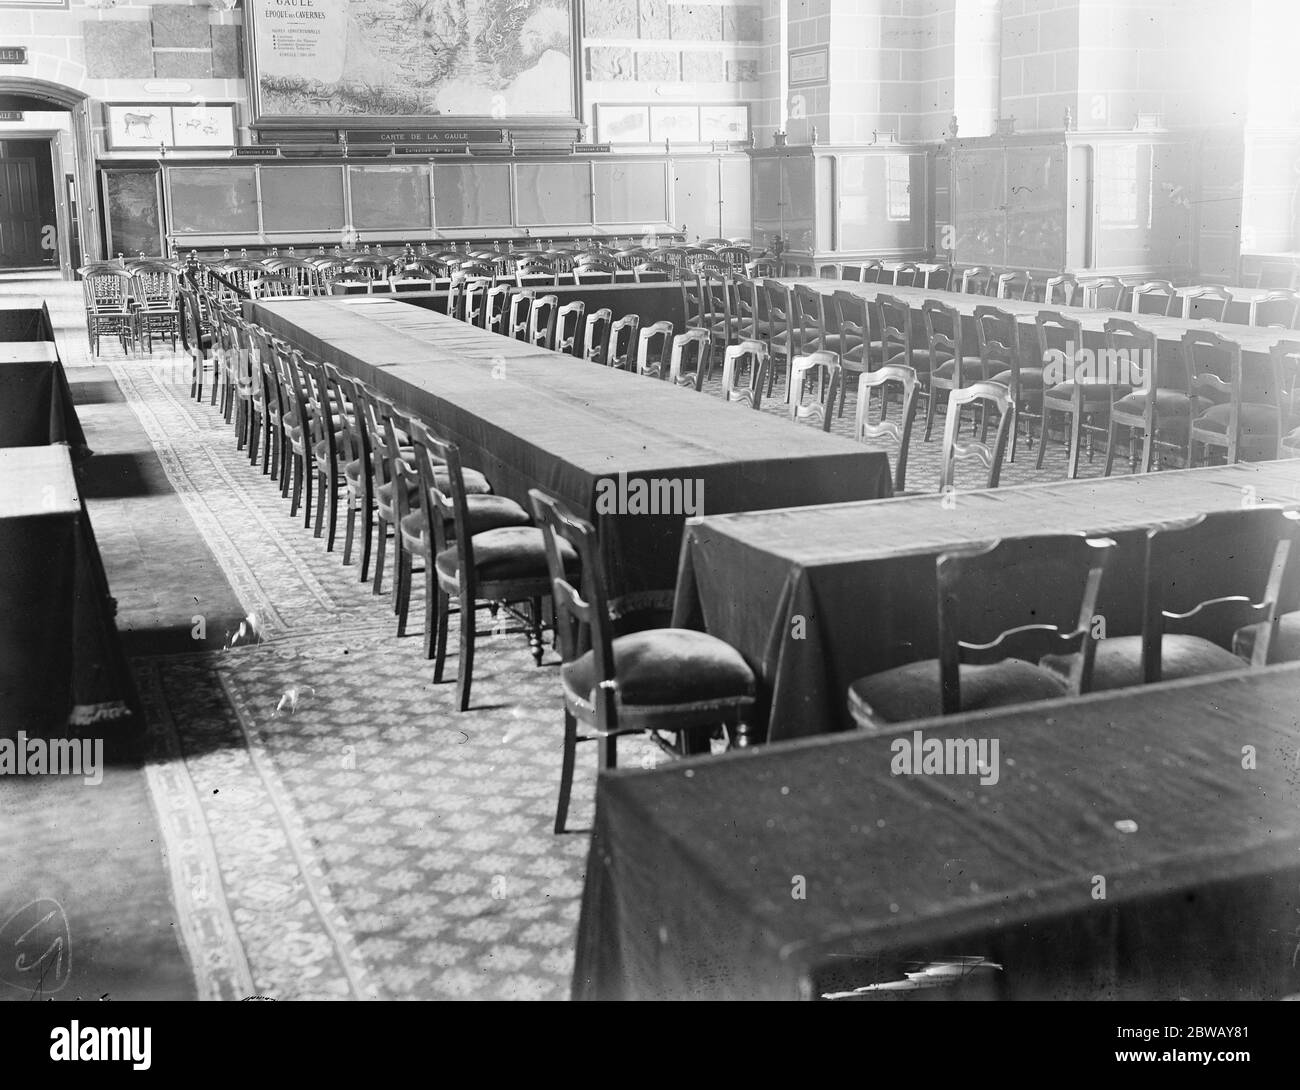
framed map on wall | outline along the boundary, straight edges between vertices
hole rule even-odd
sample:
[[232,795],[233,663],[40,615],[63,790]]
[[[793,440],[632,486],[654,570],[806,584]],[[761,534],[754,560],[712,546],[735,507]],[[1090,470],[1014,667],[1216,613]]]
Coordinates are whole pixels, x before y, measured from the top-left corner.
[[503,127],[512,123],[534,126],[579,124],[580,109],[577,58],[577,0],[246,0],[255,124],[279,121],[353,125],[365,118],[419,120],[424,126],[444,118],[453,126],[473,121]]

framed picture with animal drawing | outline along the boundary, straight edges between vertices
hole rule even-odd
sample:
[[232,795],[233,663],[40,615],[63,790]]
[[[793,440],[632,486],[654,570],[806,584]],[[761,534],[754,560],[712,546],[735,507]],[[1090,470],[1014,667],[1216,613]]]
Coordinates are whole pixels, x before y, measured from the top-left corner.
[[108,147],[113,150],[143,149],[157,150],[160,146],[191,149],[233,147],[236,142],[235,104],[231,103],[192,102],[182,105],[151,103],[119,103],[107,105],[105,127]]

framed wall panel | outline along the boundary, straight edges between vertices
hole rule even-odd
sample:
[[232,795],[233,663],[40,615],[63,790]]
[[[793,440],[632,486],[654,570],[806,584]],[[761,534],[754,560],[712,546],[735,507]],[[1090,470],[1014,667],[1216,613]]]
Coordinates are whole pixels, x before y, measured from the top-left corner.
[[353,226],[359,230],[413,230],[423,232],[432,227],[432,210],[429,166],[425,164],[384,164],[378,165],[348,166],[347,171]]
[[520,163],[515,166],[517,214],[516,224],[527,227],[592,223],[592,198],[590,170],[587,163],[547,162],[543,163]]
[[168,167],[166,173],[171,234],[257,234],[260,229],[256,167],[249,165],[214,165],[194,167]]
[[440,228],[490,228],[511,226],[513,222],[511,195],[511,167],[507,164],[475,163],[458,164],[435,164],[433,168],[435,225]]
[[309,166],[265,166],[259,168],[263,231],[268,233],[310,230],[331,231],[341,230],[348,221],[345,206],[343,169],[337,165]]
[[161,256],[165,254],[162,226],[162,205],[160,172],[153,168],[134,169],[104,169],[101,175],[107,253],[112,256],[119,254],[132,258],[143,252],[147,256]]
[[593,163],[595,222],[605,224],[628,224],[649,225],[662,224],[668,220],[669,212],[666,163],[662,161],[642,162],[615,160]]

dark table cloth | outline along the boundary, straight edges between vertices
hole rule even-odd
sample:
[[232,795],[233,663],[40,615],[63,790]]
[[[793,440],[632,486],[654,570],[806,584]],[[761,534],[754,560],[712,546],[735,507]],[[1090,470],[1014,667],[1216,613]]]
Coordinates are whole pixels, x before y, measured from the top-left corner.
[[891,738],[850,735],[675,762],[658,770],[601,774],[578,936],[572,994],[583,999],[806,999],[894,982],[937,962],[982,957],[1002,967],[972,972],[961,986],[912,992],[872,991],[866,997],[1129,998],[1270,998],[1300,992],[1300,772],[1300,664],[1260,670],[917,724],[924,738],[999,740],[996,784],[968,775],[894,775]]
[[[1300,461],[1257,463],[959,493],[946,501],[941,495],[896,498],[888,501],[741,514],[687,521],[673,624],[706,630],[738,648],[759,676],[762,702],[754,725],[761,735],[765,712],[769,742],[853,727],[846,706],[846,688],[858,677],[937,655],[937,596],[934,564],[940,552],[962,543],[1036,534],[1079,532],[1113,536],[1120,547],[1105,577],[1100,604],[1108,636],[1140,633],[1145,529],[1159,522],[1252,503],[1300,504]],[[1292,557],[1285,608],[1295,610],[1300,558]]]
[[598,499],[621,481],[671,479],[701,483],[705,514],[875,498],[891,494],[887,456],[841,438],[670,385],[534,347],[392,299],[346,297],[321,300],[256,303],[252,313],[267,329],[368,382],[458,444],[465,464],[486,472],[496,491],[528,506],[527,490],[535,486],[555,495],[598,526],[612,600],[625,612],[672,601],[684,514],[614,513],[597,509]]
[[89,454],[66,375],[53,340],[0,341],[0,447],[22,447],[64,442],[69,443],[78,461]]
[[54,340],[53,328],[45,302],[37,296],[11,296],[0,300],[0,341],[29,341]]
[[132,685],[113,621],[113,607],[90,522],[76,486],[69,449],[65,444],[0,448],[0,737],[14,738],[17,731],[60,735],[70,728],[126,718],[134,701]]

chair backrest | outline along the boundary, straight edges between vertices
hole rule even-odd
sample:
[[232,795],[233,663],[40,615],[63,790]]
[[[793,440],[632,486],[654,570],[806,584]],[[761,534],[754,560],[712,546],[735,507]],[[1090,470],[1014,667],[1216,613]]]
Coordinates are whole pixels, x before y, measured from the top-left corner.
[[704,325],[706,321],[703,290],[698,273],[693,272],[687,273],[683,272],[680,278],[680,286],[685,323],[688,328]]
[[910,262],[903,262],[895,268],[893,275],[893,285],[911,287],[924,286],[923,276],[917,264]]
[[1145,314],[1172,315],[1179,302],[1177,289],[1168,280],[1152,280],[1131,289],[1131,312],[1135,315]]
[[1300,297],[1293,291],[1278,290],[1268,292],[1263,298],[1256,301],[1253,308],[1252,324],[1260,327],[1275,326],[1287,329],[1295,328],[1300,315]]
[[607,258],[587,255],[583,255],[575,259],[573,269],[573,279],[576,284],[589,283],[600,283],[613,284],[616,280],[618,266],[614,261]]
[[[724,354],[721,394],[727,402],[743,402],[753,409],[759,409],[769,363],[767,348],[759,339],[744,339],[726,348]],[[748,367],[748,378],[742,380],[742,374]]]
[[585,311],[585,303],[579,299],[562,305],[556,312],[555,335],[554,347],[556,351],[576,356],[581,354],[578,348],[579,339],[583,331],[583,319]]
[[[835,353],[828,351],[818,351],[807,355],[795,356],[791,365],[789,388],[790,419],[795,422],[807,421],[829,432],[833,416],[833,411],[840,388],[842,369]],[[810,402],[805,403],[805,388],[811,381],[817,393]]]
[[582,342],[582,358],[588,361],[605,365],[608,357],[612,316],[611,308],[601,308],[586,316]]
[[1300,340],[1278,341],[1270,349],[1272,369],[1280,391],[1279,403],[1281,408],[1283,425],[1279,430],[1279,458],[1296,457],[1300,447]]
[[548,294],[534,298],[528,321],[527,339],[530,344],[551,350],[555,344],[559,305],[557,296]]
[[971,545],[940,554],[936,562],[940,675],[944,715],[961,711],[960,666],[986,665],[1013,658],[1035,663],[1048,654],[1074,655],[1066,696],[1077,696],[1090,690],[1095,657],[1094,618],[1105,571],[1115,551],[1115,541],[1105,538],[1091,539],[1082,534],[1058,534],[1004,539],[992,543]]
[[718,246],[715,252],[719,260],[729,266],[737,273],[743,273],[752,253],[748,247],[729,245]]
[[[1054,361],[1064,365],[1074,362],[1082,345],[1082,326],[1080,321],[1054,311],[1040,310],[1035,317],[1036,333],[1039,363],[1045,367]],[[1065,373],[1069,373],[1068,367],[1063,369]]]
[[821,349],[826,330],[825,297],[820,291],[806,284],[794,285],[793,293],[794,307],[791,352],[797,355],[808,355]]
[[759,281],[739,273],[733,280],[734,312],[736,335],[743,339],[761,339],[763,325],[766,315],[765,296]]
[[880,283],[883,271],[883,265],[881,261],[873,259],[866,262],[860,267],[860,274],[859,278],[861,282],[870,283]]
[[[1130,320],[1110,317],[1105,323],[1106,359],[1099,369],[1102,373],[1100,380],[1117,386],[1112,392],[1112,402],[1122,395],[1124,385],[1145,389],[1158,388],[1190,394],[1190,377],[1187,372],[1184,353],[1166,353],[1163,359],[1158,355],[1158,339],[1155,333]],[[1148,397],[1144,405],[1144,414],[1150,426],[1154,426],[1158,404],[1156,397]]]
[[1263,636],[1254,642],[1251,665],[1258,666],[1268,663],[1269,646],[1277,631],[1277,607],[1288,562],[1300,528],[1300,513],[1262,505],[1197,515],[1187,520],[1155,527],[1148,531],[1142,645],[1144,682],[1160,681],[1164,634],[1194,635],[1232,651],[1235,631],[1248,626],[1262,624]]
[[[954,489],[957,462],[971,458],[989,470],[984,488],[998,488],[1001,469],[1008,441],[1012,414],[1009,388],[997,382],[979,381],[966,387],[950,391],[945,422],[941,473],[939,487],[941,493]],[[982,404],[985,413],[995,408],[1000,416],[992,445],[973,439],[965,443],[958,441],[961,411],[965,405]]]
[[633,370],[636,364],[636,353],[640,320],[639,315],[627,314],[611,323],[608,338],[608,350],[603,362],[609,366],[624,370]]
[[[463,603],[473,601],[475,581],[474,550],[458,446],[437,437],[423,422],[412,418],[398,418],[401,427],[410,437],[420,498],[419,508],[425,539],[431,542],[434,556],[454,544],[458,557],[458,573]],[[393,491],[405,495],[404,487]]]
[[520,340],[528,339],[530,324],[530,314],[535,295],[534,290],[516,288],[508,297],[506,326],[503,331],[505,335]]
[[988,295],[993,276],[992,270],[984,266],[972,266],[962,270],[960,291],[964,294]]
[[82,269],[82,287],[86,308],[97,313],[128,313],[133,296],[133,279],[131,274],[122,269],[104,265],[100,266],[87,266]]
[[172,309],[176,308],[179,286],[179,276],[174,267],[167,263],[155,261],[138,261],[132,264],[131,272],[133,285],[137,299],[141,306],[150,309]]
[[1115,276],[1103,276],[1091,280],[1083,286],[1084,306],[1094,309],[1104,309],[1119,310],[1125,289],[1124,283]]
[[1241,345],[1207,329],[1192,329],[1182,334],[1181,343],[1193,399],[1192,413],[1193,429],[1197,417],[1213,406],[1229,405],[1227,426],[1222,431],[1222,441],[1215,444],[1227,449],[1229,462],[1235,462],[1241,435],[1241,409],[1244,398]]
[[495,287],[495,283],[491,278],[471,277],[464,280],[464,320],[469,324],[486,329],[487,315],[487,293]]
[[864,367],[869,363],[867,344],[870,339],[869,307],[865,296],[852,291],[838,289],[830,296],[830,312],[840,339],[840,357],[847,363],[854,363]]
[[518,261],[515,266],[515,279],[517,286],[523,287],[527,285],[542,285],[554,287],[559,287],[559,273],[554,264],[545,258],[526,258]]
[[[1017,407],[1017,412],[1022,404],[1022,386],[1021,373],[1022,359],[1019,324],[1015,315],[992,305],[977,306],[974,314],[981,366],[981,373],[999,375],[1006,370],[1010,375],[1008,386],[1012,405]],[[1002,370],[992,366],[996,362]]]
[[[904,492],[910,442],[919,399],[920,385],[916,370],[910,366],[887,364],[870,371],[864,371],[859,377],[854,438],[860,442],[885,438],[897,445],[898,451],[893,486],[896,493]],[[887,419],[889,403],[889,390],[893,386],[901,391],[901,412],[897,421]],[[878,392],[880,399],[879,418],[872,424],[872,396]]]
[[491,332],[503,334],[508,316],[507,308],[512,286],[508,283],[498,281],[488,288],[484,295],[483,312],[484,328]]
[[[961,315],[956,307],[933,299],[926,299],[922,305],[923,317],[926,330],[928,347],[932,369],[937,368],[945,362],[963,355],[961,341]],[[960,387],[964,368],[957,366],[953,370],[952,382]]]
[[734,291],[728,269],[724,272],[719,270],[723,267],[713,268],[702,266],[699,275],[699,284],[705,327],[714,331],[714,335],[720,338],[729,340],[729,334],[732,327],[733,301]]
[[677,267],[666,262],[653,260],[646,260],[636,264],[633,268],[635,283],[670,282],[676,279],[679,271]]
[[667,378],[667,365],[672,346],[674,332],[672,322],[662,321],[640,330],[637,341],[636,372],[646,377]]
[[1030,298],[1034,283],[1032,276],[1029,272],[1005,271],[997,274],[996,285],[996,298],[1006,300],[1026,300]]
[[704,378],[709,366],[711,338],[707,330],[695,329],[673,336],[667,378],[674,385],[690,388],[698,392],[702,389]]
[[[537,524],[541,528],[551,582],[557,640],[562,661],[571,662],[590,651],[593,657],[592,686],[588,696],[595,709],[597,731],[609,732],[617,729],[619,699],[602,555],[594,526],[574,514],[558,500],[534,488],[529,494]],[[568,543],[577,555],[580,567],[579,586],[573,586],[573,577],[566,571],[560,541]]]
[[1228,306],[1234,300],[1229,292],[1218,285],[1199,286],[1186,292],[1183,297],[1182,317],[1189,320],[1205,319],[1222,322]]
[[896,363],[906,366],[912,366],[911,310],[906,303],[891,295],[879,292],[874,299],[875,329],[882,346],[882,362],[887,363]]
[[[789,286],[776,279],[769,278],[762,281],[766,304],[766,309],[769,326],[769,348],[774,354],[779,340],[784,334],[790,334],[790,341],[793,342],[794,316],[794,306],[793,293]],[[792,342],[789,346],[791,355],[795,349]]]
[[1070,306],[1075,305],[1075,298],[1080,295],[1078,280],[1070,274],[1061,274],[1047,279],[1044,284],[1044,302],[1046,306]]

